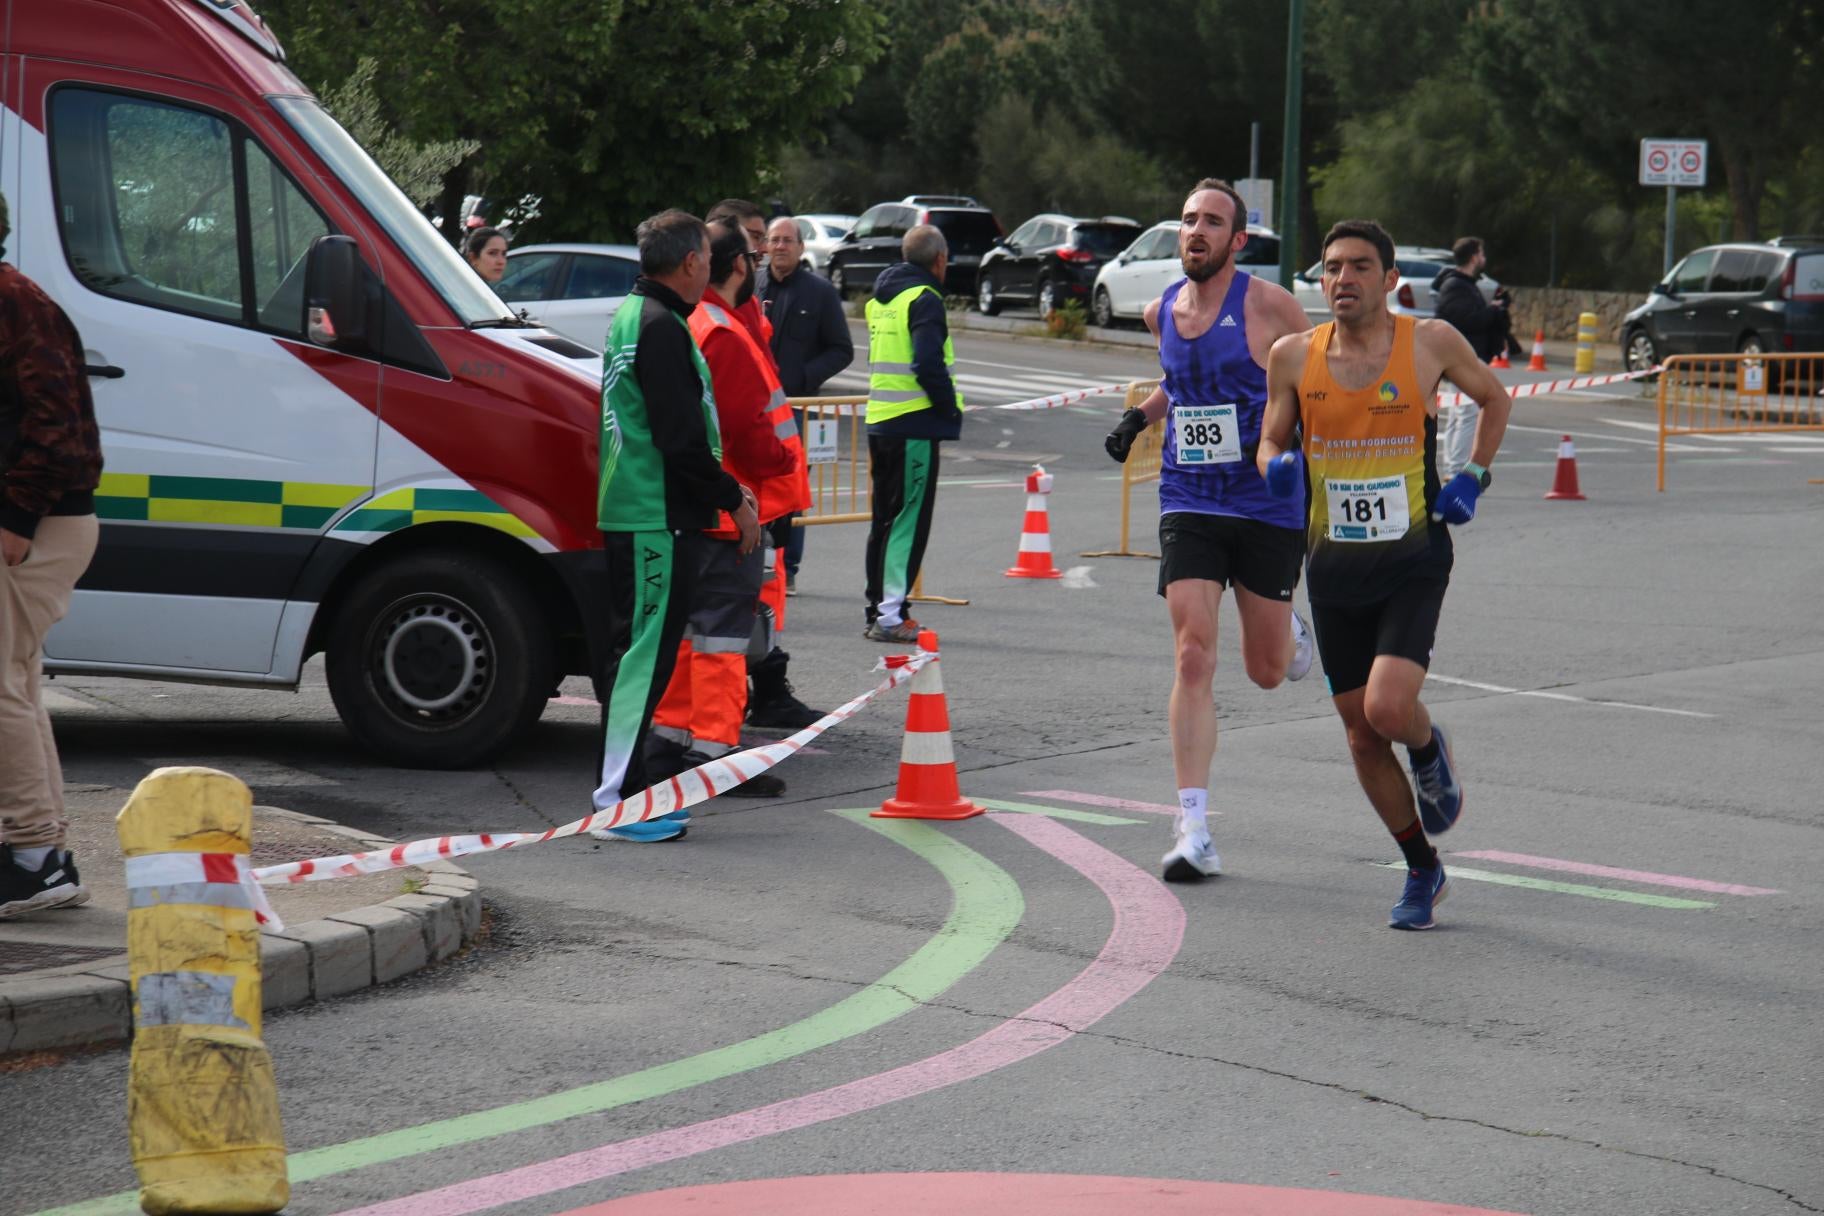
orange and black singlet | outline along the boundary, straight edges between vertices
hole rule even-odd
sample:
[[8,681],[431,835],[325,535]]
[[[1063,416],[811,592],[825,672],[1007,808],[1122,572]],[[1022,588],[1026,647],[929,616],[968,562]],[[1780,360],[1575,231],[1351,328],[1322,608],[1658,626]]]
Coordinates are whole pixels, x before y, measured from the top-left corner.
[[1431,508],[1439,488],[1436,466],[1436,424],[1415,371],[1415,319],[1397,314],[1389,362],[1371,384],[1359,390],[1342,389],[1330,372],[1327,355],[1335,322],[1320,325],[1313,331],[1298,389],[1309,490],[1308,533],[1308,593],[1313,603],[1364,604],[1383,599],[1408,581],[1447,579],[1453,562],[1452,542],[1445,526],[1431,521]]

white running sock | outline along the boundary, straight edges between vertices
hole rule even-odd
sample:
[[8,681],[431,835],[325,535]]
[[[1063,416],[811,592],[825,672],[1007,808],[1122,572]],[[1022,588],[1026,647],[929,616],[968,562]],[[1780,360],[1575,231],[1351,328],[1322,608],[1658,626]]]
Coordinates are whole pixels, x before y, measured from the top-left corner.
[[12,851],[13,859],[16,866],[30,873],[36,873],[43,868],[45,861],[53,852],[55,846],[19,847],[15,846]]
[[1178,791],[1181,811],[1180,826],[1183,831],[1208,834],[1207,815],[1208,790],[1201,788],[1182,788]]

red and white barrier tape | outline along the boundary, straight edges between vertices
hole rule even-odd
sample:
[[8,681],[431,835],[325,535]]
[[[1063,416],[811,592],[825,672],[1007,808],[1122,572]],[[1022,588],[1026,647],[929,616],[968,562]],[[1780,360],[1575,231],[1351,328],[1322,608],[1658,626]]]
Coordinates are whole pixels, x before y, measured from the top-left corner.
[[264,866],[251,871],[255,881],[272,884],[316,881],[384,871],[579,835],[597,828],[610,828],[648,820],[701,803],[775,766],[834,725],[854,715],[874,697],[909,681],[920,668],[938,657],[937,652],[921,650],[909,656],[889,656],[875,669],[888,671],[884,681],[782,741],[721,756],[609,807],[545,832],[480,834],[428,838],[371,851]]
[[[1547,381],[1507,386],[1510,398],[1520,398],[1638,379],[1661,372],[1661,368],[1657,366],[1648,370],[1611,374],[1574,377],[1566,380]],[[1467,394],[1460,392],[1438,394],[1437,400],[1440,407],[1453,407],[1472,400]]]
[[265,892],[257,883],[246,854],[183,852],[165,852],[128,857],[124,863],[130,908],[146,907],[169,903],[238,907],[252,911],[261,927],[276,932],[283,929],[283,922],[270,905]]
[[1084,388],[1018,402],[988,407],[1000,410],[1032,411],[1059,408],[1091,397],[1127,391],[1127,383]]

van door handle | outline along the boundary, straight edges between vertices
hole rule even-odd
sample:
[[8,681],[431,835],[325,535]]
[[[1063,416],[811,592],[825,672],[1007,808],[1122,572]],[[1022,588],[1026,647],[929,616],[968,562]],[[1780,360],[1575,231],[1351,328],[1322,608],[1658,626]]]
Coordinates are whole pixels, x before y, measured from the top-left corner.
[[112,379],[124,378],[125,373],[124,369],[110,364],[85,364],[83,370],[85,375],[89,377]]

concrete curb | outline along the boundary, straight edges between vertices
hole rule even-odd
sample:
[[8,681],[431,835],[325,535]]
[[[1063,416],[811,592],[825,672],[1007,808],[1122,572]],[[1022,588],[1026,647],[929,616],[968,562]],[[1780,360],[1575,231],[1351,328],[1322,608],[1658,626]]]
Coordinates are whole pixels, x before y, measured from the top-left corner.
[[[395,980],[455,954],[479,935],[482,906],[477,879],[453,863],[441,861],[418,867],[431,876],[425,888],[373,905],[286,927],[281,933],[261,932],[262,1004],[266,1011],[326,999]],[[131,995],[126,954],[32,973],[23,978],[0,980],[0,1054],[122,1042],[132,1037]],[[397,843],[306,814],[262,806],[260,811],[316,825],[372,850]]]

